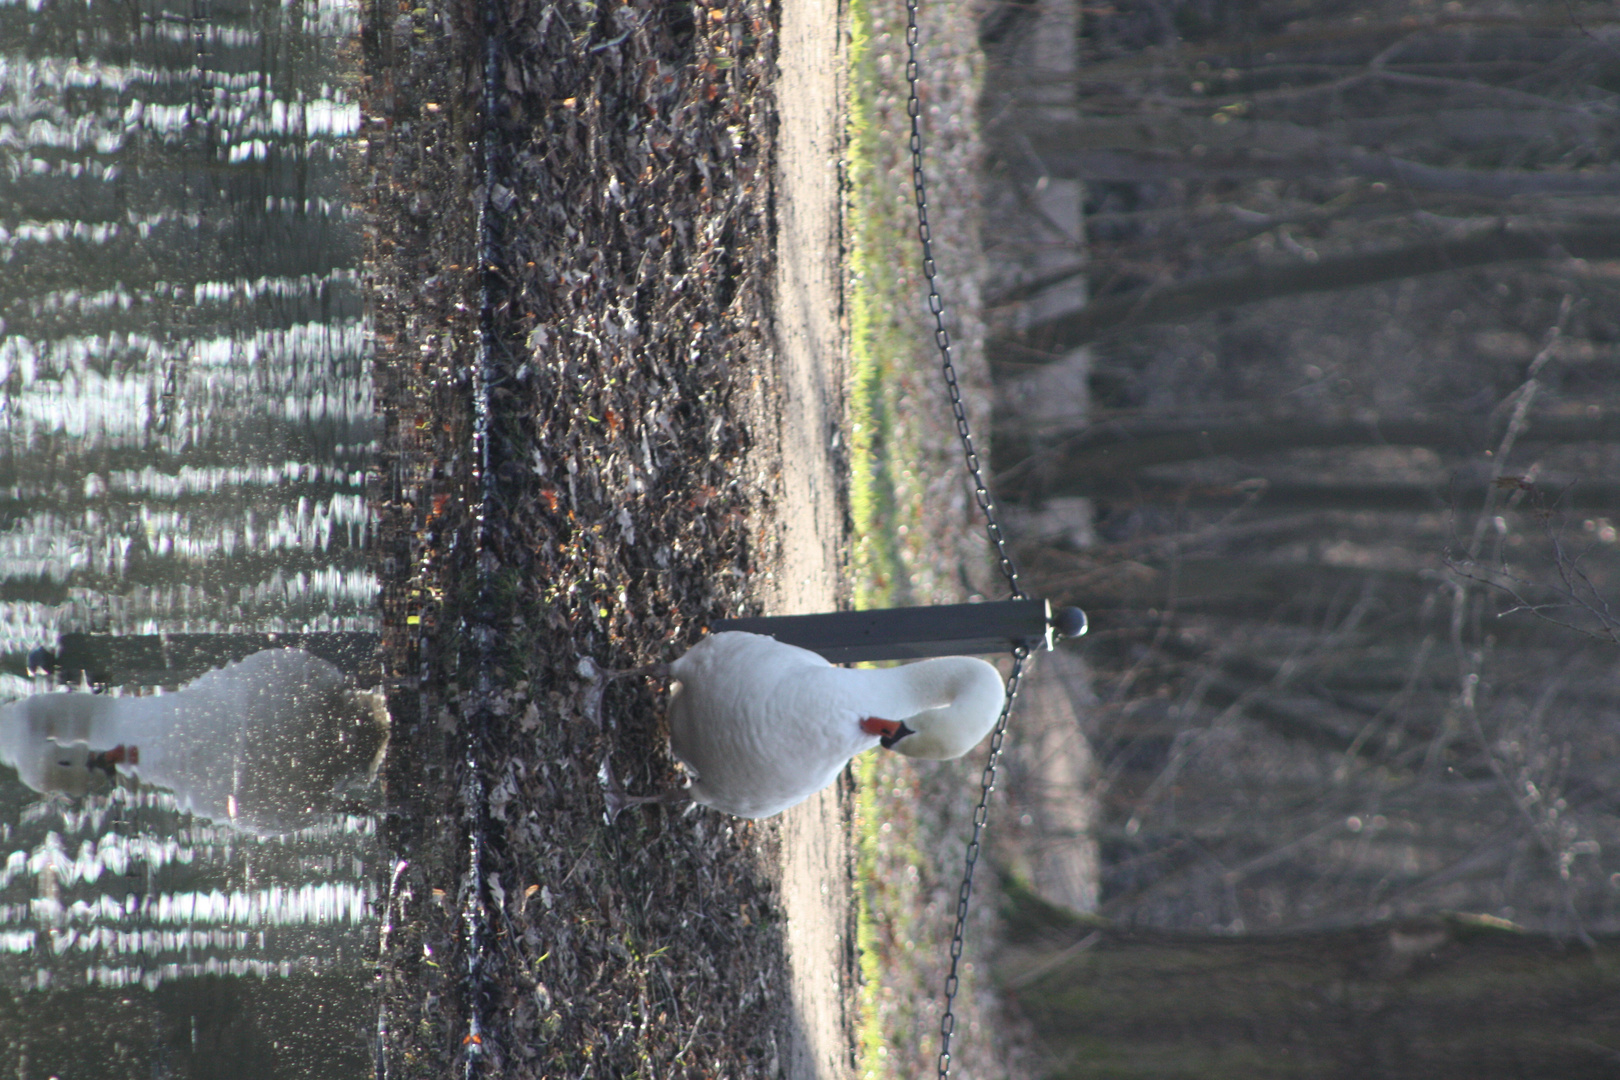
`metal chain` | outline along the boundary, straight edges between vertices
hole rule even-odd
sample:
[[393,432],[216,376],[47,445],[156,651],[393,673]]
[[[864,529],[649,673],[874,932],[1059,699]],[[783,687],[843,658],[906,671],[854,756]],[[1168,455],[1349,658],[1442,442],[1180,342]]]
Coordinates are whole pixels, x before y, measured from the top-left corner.
[[[941,367],[965,460],[998,562],[1013,599],[1025,599],[1017,570],[997,517],[972,437],[953,360],[933,253],[924,167],[918,60],[919,43],[918,0],[906,0],[907,85],[913,183],[929,308],[935,322],[934,339],[941,358]],[[1002,746],[1030,649],[1022,645],[1015,650],[1003,707],[991,735],[989,753],[981,778],[980,797],[974,812],[957,901],[955,924],[949,951],[950,963],[944,986],[944,1008],[940,1023],[941,1048],[937,1063],[938,1080],[947,1079],[952,1061],[951,1046],[956,1024],[954,1005],[960,986],[960,967],[975,872],[982,848],[982,835],[988,821],[988,803],[994,788]]]
[[948,1077],[952,1058],[951,1046],[956,1024],[954,1004],[959,988],[959,969],[964,943],[975,869],[981,853],[982,834],[987,823],[989,799],[994,788],[1002,746],[1029,652],[1028,646],[1019,646],[1014,653],[1014,662],[1007,681],[1007,695],[1000,715],[991,735],[989,755],[981,777],[980,797],[974,812],[972,829],[965,856],[963,877],[958,892],[955,924],[949,951],[950,963],[944,986],[945,1005],[940,1024],[941,1046],[937,1064],[937,1077],[942,1080]]

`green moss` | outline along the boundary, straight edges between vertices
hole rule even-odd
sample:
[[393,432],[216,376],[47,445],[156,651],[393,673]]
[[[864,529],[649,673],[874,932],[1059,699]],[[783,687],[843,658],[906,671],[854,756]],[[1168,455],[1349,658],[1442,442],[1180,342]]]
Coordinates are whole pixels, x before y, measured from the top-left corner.
[[[854,0],[851,10],[849,174],[849,219],[851,223],[851,502],[853,522],[853,591],[857,609],[892,606],[905,591],[898,527],[899,507],[891,468],[903,437],[893,394],[896,368],[908,348],[892,314],[898,302],[883,268],[895,258],[904,235],[883,211],[875,118],[880,83],[872,54],[873,14],[869,0]],[[896,958],[885,955],[879,931],[880,920],[892,940],[910,938],[904,906],[886,903],[879,882],[882,783],[876,754],[856,759],[857,929],[861,971],[858,1074],[865,1079],[891,1076],[879,999],[885,966]]]
[[851,500],[854,523],[854,583],[857,608],[892,606],[897,591],[903,591],[904,576],[900,553],[893,465],[903,437],[892,389],[897,385],[896,370],[910,347],[893,314],[900,303],[886,268],[894,265],[906,235],[881,192],[876,103],[881,86],[872,51],[873,13],[869,0],[857,0],[852,4],[851,89],[849,145],[849,217],[851,224]]
[[876,997],[882,974],[876,923],[870,890],[877,858],[877,844],[875,804],[875,756],[868,754],[856,760],[857,789],[856,828],[858,846],[857,859],[857,935],[861,980],[859,1029],[857,1035],[860,1077],[882,1076],[879,1065],[883,1056],[884,1037]]
[[[849,306],[851,321],[850,423],[853,599],[857,609],[900,606],[936,600],[939,589],[929,584],[934,555],[924,515],[929,480],[939,469],[938,432],[929,435],[918,402],[938,402],[936,361],[915,274],[903,269],[919,265],[915,212],[907,182],[909,159],[904,150],[909,132],[893,129],[904,114],[893,105],[904,97],[902,64],[883,65],[877,48],[894,48],[903,39],[903,6],[878,0],[852,0],[848,153]],[[922,850],[933,848],[919,797],[919,779],[907,760],[894,755],[868,754],[856,760],[857,914],[861,972],[858,1076],[875,1079],[908,1076],[931,1060],[937,1035],[939,914],[928,912],[930,884],[940,870]],[[972,971],[964,970],[962,1000],[971,1001]]]
[[1078,913],[1049,901],[1036,894],[1028,882],[1009,872],[1003,872],[1000,877],[1002,913],[1010,934],[1016,939],[1037,936],[1043,932],[1054,931],[1070,933],[1106,928],[1112,925],[1110,921],[1098,915]]
[[1339,1063],[1306,1056],[1290,1061],[1257,1054],[1241,1045],[1215,1050],[1170,1042],[1153,1045],[1133,1045],[1127,1054],[1095,1039],[1074,1040],[1068,1060],[1050,1074],[1050,1080],[1289,1080],[1333,1075],[1340,1071]]

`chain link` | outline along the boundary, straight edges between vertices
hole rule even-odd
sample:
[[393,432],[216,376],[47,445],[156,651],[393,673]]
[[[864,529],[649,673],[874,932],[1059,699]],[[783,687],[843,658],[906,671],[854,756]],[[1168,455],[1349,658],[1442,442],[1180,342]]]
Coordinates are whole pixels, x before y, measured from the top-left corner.
[[[934,319],[934,339],[941,358],[941,367],[966,464],[992,545],[1013,599],[1025,599],[1019,576],[997,517],[971,433],[954,364],[933,252],[924,167],[918,59],[919,47],[918,0],[907,0],[906,69],[913,183],[929,310]],[[947,1079],[952,1061],[951,1047],[956,1025],[954,1006],[960,986],[960,970],[974,877],[1006,732],[1030,650],[1022,645],[1014,651],[1014,662],[1008,677],[1004,704],[991,736],[988,756],[981,778],[980,797],[974,812],[957,901],[955,924],[949,951],[950,963],[944,986],[944,1008],[940,1023],[941,1048],[937,1064],[938,1080]]]
[[975,869],[981,853],[982,835],[988,821],[988,803],[994,788],[1002,746],[1030,649],[1024,645],[1014,651],[1014,662],[1007,681],[1007,695],[1000,715],[991,735],[989,755],[981,777],[980,797],[972,818],[972,829],[965,856],[963,877],[958,892],[954,932],[949,949],[950,965],[944,985],[945,1006],[940,1023],[941,1047],[937,1065],[937,1077],[943,1080],[948,1077],[952,1060],[951,1046],[955,1028],[954,1002],[959,988],[959,969],[964,943]]

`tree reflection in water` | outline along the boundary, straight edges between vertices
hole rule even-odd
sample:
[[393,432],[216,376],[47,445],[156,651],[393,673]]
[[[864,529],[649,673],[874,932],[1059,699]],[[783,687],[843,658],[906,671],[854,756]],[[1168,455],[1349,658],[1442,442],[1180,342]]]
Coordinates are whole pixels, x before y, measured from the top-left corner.
[[[13,134],[0,168],[0,702],[38,694],[20,660],[66,636],[376,632],[376,581],[369,567],[367,480],[378,450],[360,269],[361,226],[347,199],[347,155],[362,121],[353,93],[359,6],[339,0],[48,0],[0,5],[0,125]],[[261,704],[201,711],[179,735],[178,694],[149,697],[50,693],[48,712],[65,708],[85,731],[59,730],[56,747],[5,745],[34,790],[0,770],[0,1067],[19,1076],[358,1076],[367,1072],[379,866],[374,817],[343,804],[340,778],[365,775],[384,738],[363,700],[314,667],[272,689],[293,702],[302,683],[356,706],[351,715],[317,705],[318,723],[301,739],[249,721]],[[185,692],[219,703],[236,676],[222,671]],[[141,739],[99,744],[108,716]],[[45,705],[11,705],[7,718]]]

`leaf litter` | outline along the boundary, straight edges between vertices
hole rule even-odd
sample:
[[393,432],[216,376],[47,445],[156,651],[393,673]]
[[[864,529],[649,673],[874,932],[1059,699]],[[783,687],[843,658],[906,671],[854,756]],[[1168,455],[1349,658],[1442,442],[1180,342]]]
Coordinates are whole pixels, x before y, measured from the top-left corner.
[[[378,395],[386,429],[375,497],[395,724],[385,841],[400,859],[383,883],[381,1054],[389,1076],[438,1076],[464,1056],[499,1076],[777,1076],[785,1059],[788,1017],[773,825],[738,822],[711,811],[633,810],[606,826],[596,768],[605,751],[632,792],[678,782],[664,744],[662,687],[630,680],[609,688],[606,735],[581,714],[580,657],[618,668],[674,658],[717,618],[751,612],[749,581],[771,566],[771,464],[752,434],[771,413],[767,321],[773,28],[766,4],[512,3],[501,8],[494,30],[495,111],[483,117],[484,29],[463,6],[370,7],[363,37],[365,136],[354,171],[368,217]],[[474,888],[490,910],[485,949],[469,957],[461,914]],[[475,448],[479,386],[487,399],[487,467]],[[474,881],[467,835],[480,827],[486,837]],[[467,806],[467,769],[477,770],[485,807]],[[494,147],[491,184],[480,170],[479,147]],[[479,258],[480,212],[495,256]],[[494,663],[493,690],[480,690],[480,663]],[[489,303],[487,355],[479,291]]]

